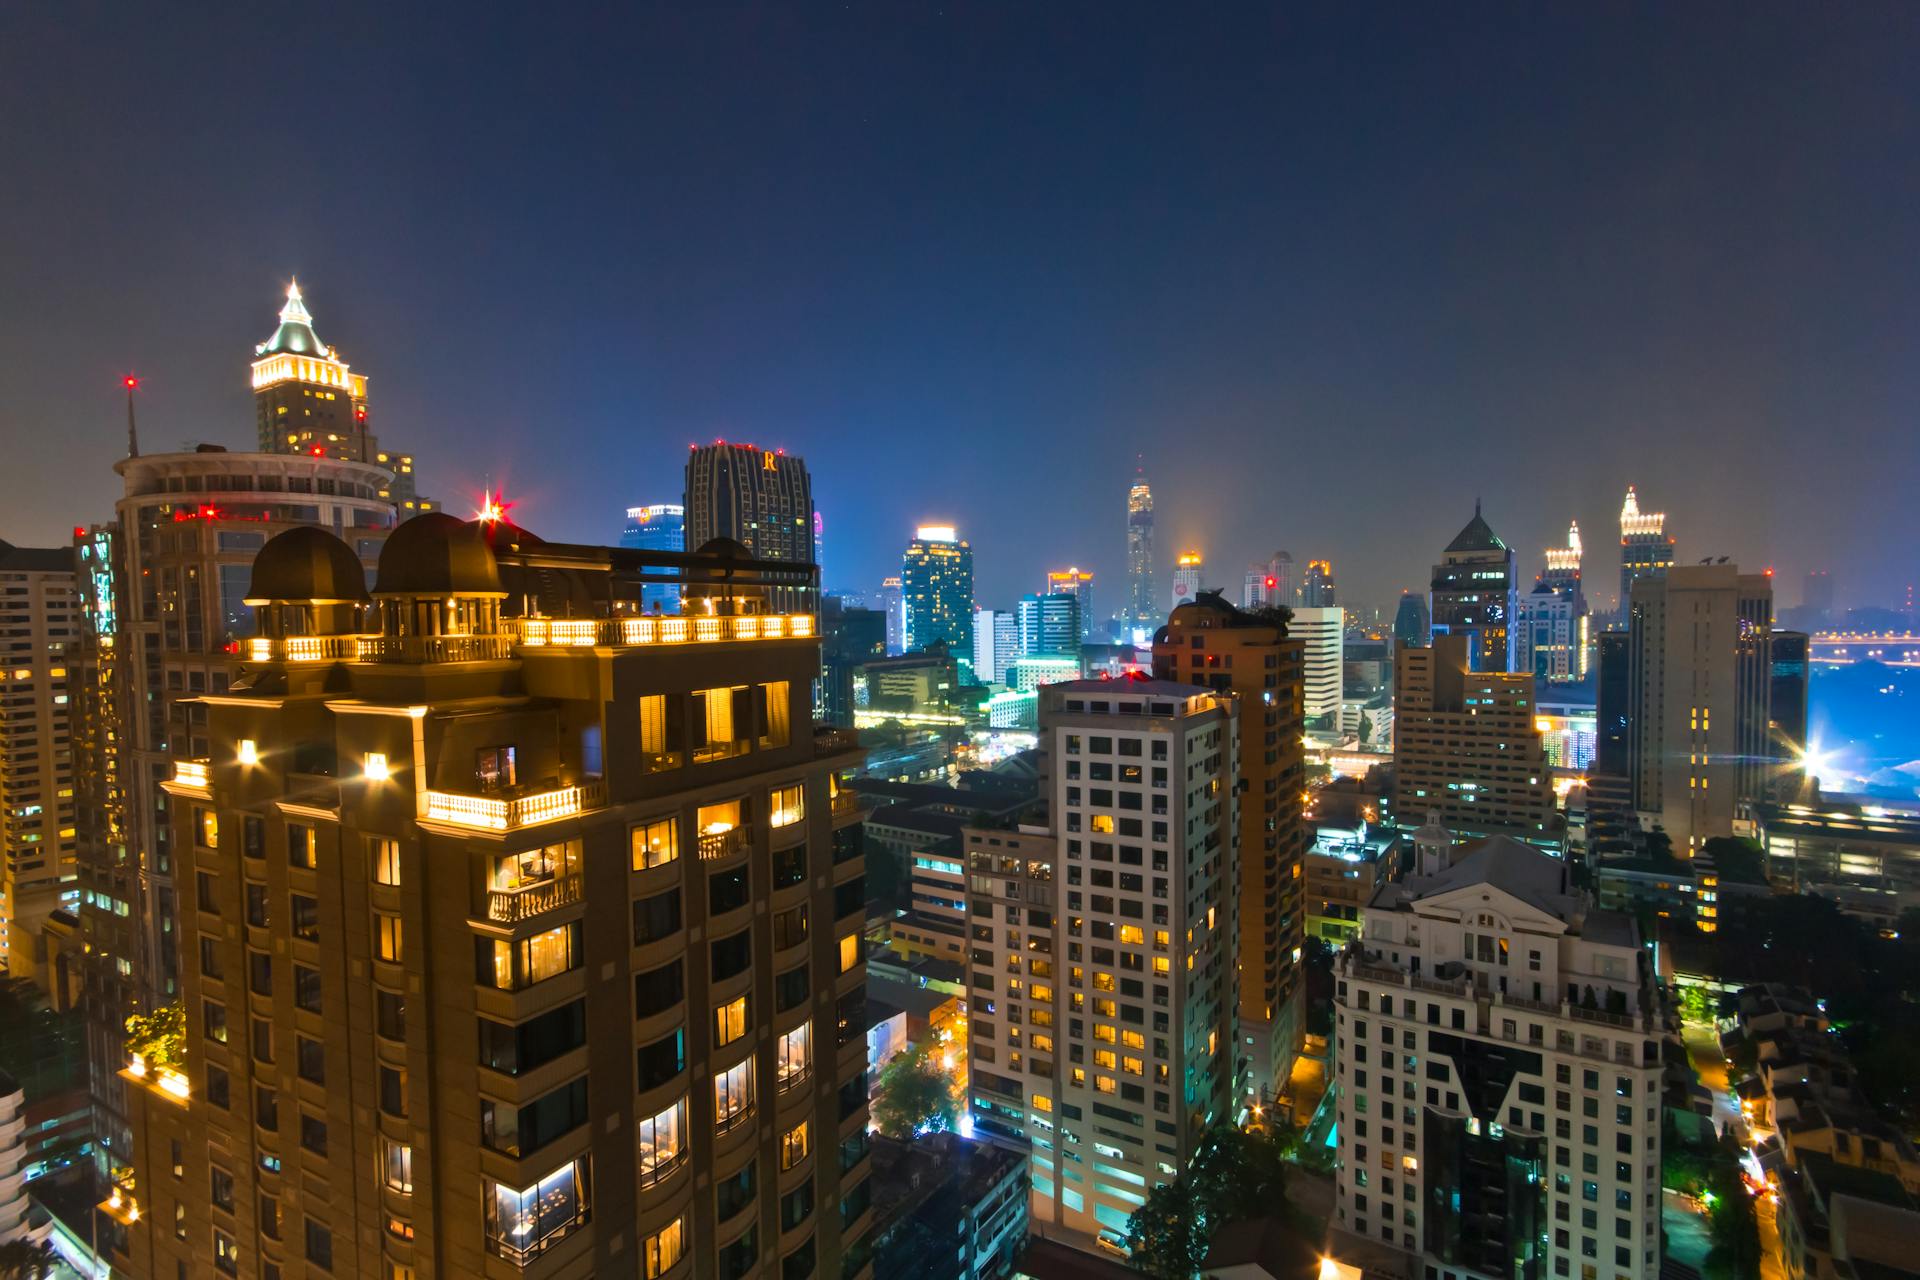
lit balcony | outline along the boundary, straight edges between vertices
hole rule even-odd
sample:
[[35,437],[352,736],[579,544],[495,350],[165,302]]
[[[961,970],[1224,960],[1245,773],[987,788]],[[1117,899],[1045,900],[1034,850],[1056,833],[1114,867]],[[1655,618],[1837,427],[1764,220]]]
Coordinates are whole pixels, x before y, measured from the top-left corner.
[[284,662],[353,661],[358,659],[364,638],[356,635],[326,635],[320,636],[254,637],[247,642],[247,660],[254,662]]
[[502,628],[513,641],[525,647],[629,647],[810,638],[816,635],[816,619],[810,614],[742,614],[633,616],[591,619],[503,618]]
[[357,653],[359,661],[417,663],[455,663],[509,659],[512,655],[513,638],[506,634],[485,635],[445,635],[367,636],[358,638]]
[[479,831],[512,831],[577,815],[604,806],[606,799],[605,782],[596,780],[580,785],[513,796],[475,796],[435,791],[423,792],[424,820]]
[[207,760],[175,760],[174,776],[165,784],[168,790],[206,795],[210,786],[210,766]]
[[515,923],[582,900],[582,877],[576,874],[554,878],[545,882],[525,884],[511,890],[490,890],[488,896],[488,919],[500,923]]
[[698,850],[701,860],[719,860],[734,856],[747,850],[751,842],[751,829],[743,825],[712,831],[703,831],[698,840]]

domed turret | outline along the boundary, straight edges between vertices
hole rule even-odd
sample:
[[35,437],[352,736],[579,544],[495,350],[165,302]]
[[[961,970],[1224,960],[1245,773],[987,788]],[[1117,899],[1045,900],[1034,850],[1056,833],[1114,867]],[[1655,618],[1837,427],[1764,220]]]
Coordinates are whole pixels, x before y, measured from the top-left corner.
[[[754,578],[758,572],[750,566],[754,556],[744,545],[732,539],[721,537],[708,540],[695,553],[722,562],[711,566],[689,567],[682,593],[682,612],[720,615],[765,613],[766,588],[758,583],[737,581],[739,577]],[[737,568],[724,562],[729,561],[741,562]]]
[[497,563],[485,538],[475,526],[442,512],[421,514],[397,526],[381,551],[374,594],[378,596],[503,596]]
[[324,529],[308,526],[287,530],[271,538],[255,556],[246,603],[259,609],[257,633],[271,637],[347,634],[358,631],[361,611],[369,601],[363,566],[348,544]]

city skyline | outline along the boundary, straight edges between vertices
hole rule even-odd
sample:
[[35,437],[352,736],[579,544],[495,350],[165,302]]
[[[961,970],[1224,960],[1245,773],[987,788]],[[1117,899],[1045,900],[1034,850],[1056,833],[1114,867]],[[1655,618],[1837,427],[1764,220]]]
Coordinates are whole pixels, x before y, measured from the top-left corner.
[[[836,539],[828,586],[871,591],[917,523],[955,522],[977,546],[981,600],[1008,605],[1053,563],[1080,563],[1117,588],[1124,578],[1122,495],[1139,457],[1154,485],[1163,575],[1176,549],[1199,546],[1225,588],[1276,545],[1335,560],[1344,598],[1384,607],[1422,576],[1475,495],[1516,548],[1544,547],[1571,519],[1607,531],[1628,483],[1669,514],[1682,553],[1773,566],[1784,581],[1832,569],[1841,604],[1893,604],[1916,571],[1895,523],[1920,313],[1913,256],[1897,250],[1920,180],[1899,158],[1916,113],[1896,74],[1920,32],[1893,9],[1844,27],[1782,10],[1667,15],[1665,40],[1646,42],[1625,14],[1519,14],[1492,37],[1433,13],[1376,23],[1345,14],[1266,21],[1243,13],[1180,29],[1117,17],[1093,31],[1065,13],[1033,27],[869,11],[846,21],[632,18],[600,34],[486,22],[445,34],[444,58],[340,48],[347,84],[323,106],[358,181],[283,184],[272,161],[236,165],[226,86],[273,62],[278,31],[211,19],[23,15],[11,21],[6,103],[40,124],[6,145],[23,196],[3,213],[9,297],[60,301],[0,314],[13,391],[0,423],[11,445],[1,537],[41,545],[110,505],[124,371],[139,373],[143,447],[157,453],[192,439],[243,447],[251,433],[243,364],[267,308],[297,276],[329,340],[378,373],[381,428],[416,452],[452,511],[494,481],[555,536],[605,539],[605,513],[670,494],[687,443],[746,437],[808,458]],[[546,76],[569,85],[525,118],[464,86],[547,71],[591,45],[619,51],[620,73]],[[109,208],[123,189],[187,193],[126,227],[59,211]],[[916,473],[921,449],[872,450],[870,440],[899,434],[947,444],[937,480]],[[977,111],[972,55],[1012,89],[1007,105]],[[84,108],[66,106],[58,77],[83,57],[97,80]],[[645,210],[611,255],[598,231],[609,206]],[[1784,102],[1760,67],[1792,56],[1805,91]],[[66,165],[115,120],[109,165]],[[724,77],[695,55],[708,41],[731,52]],[[511,170],[540,200],[505,195],[494,176]],[[1252,465],[1196,463],[1193,441]],[[408,175],[427,140],[446,143],[425,173]],[[589,470],[578,459],[611,447],[618,463]],[[1085,91],[1063,98],[1050,87],[1063,70]],[[1596,534],[1593,583],[1609,568]]]

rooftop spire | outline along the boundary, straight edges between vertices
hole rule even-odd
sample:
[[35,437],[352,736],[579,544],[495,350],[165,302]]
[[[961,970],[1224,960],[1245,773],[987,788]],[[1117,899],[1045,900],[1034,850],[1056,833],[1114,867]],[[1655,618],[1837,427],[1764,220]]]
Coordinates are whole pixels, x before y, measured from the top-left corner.
[[279,319],[284,323],[292,323],[311,326],[312,318],[304,304],[296,278],[290,281],[287,291],[287,302],[279,314]]

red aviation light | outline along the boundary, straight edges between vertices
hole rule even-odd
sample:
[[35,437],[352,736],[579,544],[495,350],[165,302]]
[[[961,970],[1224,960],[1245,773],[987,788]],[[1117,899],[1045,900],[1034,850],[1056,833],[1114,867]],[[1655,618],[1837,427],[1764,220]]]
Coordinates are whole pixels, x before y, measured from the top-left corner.
[[129,390],[136,389],[139,385],[139,378],[131,374],[129,374],[123,377],[123,386]]

